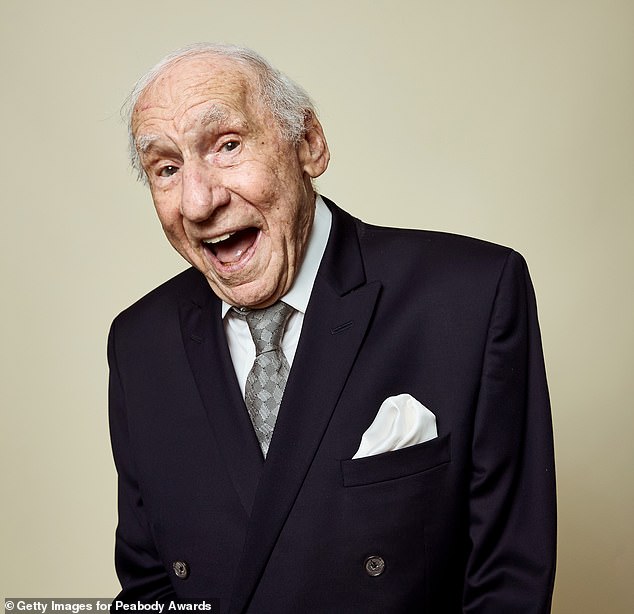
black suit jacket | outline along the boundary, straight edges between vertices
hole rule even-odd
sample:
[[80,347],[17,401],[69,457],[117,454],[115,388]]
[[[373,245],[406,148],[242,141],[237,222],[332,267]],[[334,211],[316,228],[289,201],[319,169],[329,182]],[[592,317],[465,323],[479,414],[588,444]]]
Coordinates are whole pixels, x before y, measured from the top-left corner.
[[[109,337],[111,434],[119,481],[119,522],[116,539],[116,566],[123,590],[118,599],[128,601],[179,598],[217,599],[221,612],[407,613],[416,612],[540,613],[549,611],[554,571],[555,529],[555,487],[550,412],[533,291],[523,258],[512,250],[473,239],[441,233],[381,228],[363,224],[328,202],[334,216],[331,234],[313,289],[270,449],[264,462],[236,380],[221,321],[221,304],[199,272],[191,268],[159,287],[116,318]],[[409,393],[437,415],[438,439],[364,459],[351,460],[384,398],[401,393]],[[385,560],[383,574],[370,576],[364,564],[373,554]],[[175,561],[186,562],[186,579],[173,572]]]

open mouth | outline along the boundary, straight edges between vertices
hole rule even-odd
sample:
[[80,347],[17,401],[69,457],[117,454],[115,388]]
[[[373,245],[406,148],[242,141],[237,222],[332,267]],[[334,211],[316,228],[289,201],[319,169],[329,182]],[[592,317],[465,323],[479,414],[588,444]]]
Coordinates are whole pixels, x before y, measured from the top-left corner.
[[209,239],[202,240],[205,248],[213,254],[217,260],[226,265],[237,263],[243,256],[255,243],[259,234],[259,230],[254,227],[250,227]]

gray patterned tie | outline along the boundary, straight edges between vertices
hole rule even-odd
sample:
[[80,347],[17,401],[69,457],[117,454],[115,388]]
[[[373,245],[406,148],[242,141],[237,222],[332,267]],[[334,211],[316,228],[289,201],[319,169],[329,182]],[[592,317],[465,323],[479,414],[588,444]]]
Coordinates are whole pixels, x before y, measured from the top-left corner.
[[256,349],[255,361],[247,377],[245,389],[245,402],[264,456],[266,457],[289,372],[289,366],[280,345],[285,326],[293,308],[280,301],[265,309],[248,310],[245,315]]

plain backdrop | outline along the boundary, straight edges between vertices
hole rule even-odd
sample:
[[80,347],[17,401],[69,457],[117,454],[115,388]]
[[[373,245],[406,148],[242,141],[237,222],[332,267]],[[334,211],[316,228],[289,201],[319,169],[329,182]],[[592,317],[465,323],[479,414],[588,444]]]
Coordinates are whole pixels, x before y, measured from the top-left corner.
[[559,561],[554,608],[556,614],[631,613],[631,576],[634,563],[633,419],[634,105],[634,3],[629,0],[398,0],[244,1],[0,0],[1,85],[0,192],[2,200],[1,409],[0,442],[2,485],[0,597],[113,597],[118,586],[113,568],[116,486],[107,430],[105,341],[110,320],[123,308],[186,266],[164,239],[145,188],[135,182],[126,160],[126,135],[118,111],[134,80],[172,48],[203,40],[243,43],[256,49],[308,89],[316,100],[332,153],[332,164],[318,187],[351,213],[373,223],[444,230],[472,235],[514,247],[527,258],[537,292],[553,407],[560,511]]

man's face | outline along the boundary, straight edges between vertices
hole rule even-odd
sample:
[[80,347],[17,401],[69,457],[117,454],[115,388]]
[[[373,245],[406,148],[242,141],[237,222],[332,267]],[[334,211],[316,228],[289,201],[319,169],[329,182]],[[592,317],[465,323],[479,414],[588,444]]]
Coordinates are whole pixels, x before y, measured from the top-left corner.
[[210,55],[178,61],[142,93],[135,107],[132,118],[132,128],[158,215],[168,240],[183,257],[203,273],[216,294],[232,305],[262,308],[272,304],[290,289],[301,264],[314,214],[314,195],[310,180],[325,171],[328,161],[328,151],[321,127],[315,118],[309,121],[307,134],[297,146],[283,139],[272,115],[259,101],[250,71],[233,62]]

